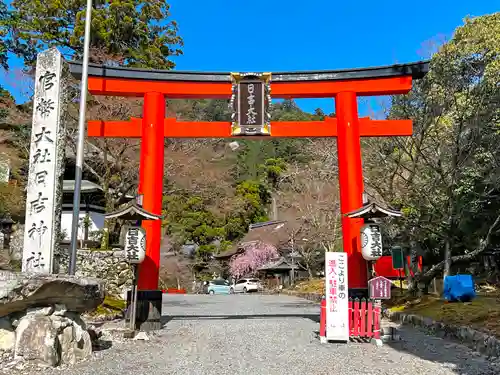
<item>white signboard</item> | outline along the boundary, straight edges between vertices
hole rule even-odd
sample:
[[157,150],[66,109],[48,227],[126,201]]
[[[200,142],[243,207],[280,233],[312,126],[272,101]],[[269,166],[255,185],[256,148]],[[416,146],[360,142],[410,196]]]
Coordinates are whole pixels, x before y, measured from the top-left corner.
[[365,260],[373,261],[379,259],[382,255],[382,237],[380,227],[378,224],[370,223],[362,226],[360,231],[361,249],[362,255]]
[[125,242],[124,247],[127,255],[127,259],[129,263],[138,264],[144,261],[145,257],[146,247],[146,233],[144,229],[140,227],[128,227],[125,237]]
[[349,321],[348,298],[348,291],[347,254],[343,252],[325,252],[326,297],[326,339],[330,341],[349,341]]
[[31,134],[31,143],[26,204],[25,227],[22,272],[52,273],[53,267],[53,253],[58,241],[58,234],[60,230],[60,219],[61,209],[59,205],[62,192],[62,177],[64,170],[64,134],[60,120],[63,102],[62,97],[61,79],[63,66],[63,58],[57,49],[53,48],[38,54],[37,59],[33,105],[33,120]]

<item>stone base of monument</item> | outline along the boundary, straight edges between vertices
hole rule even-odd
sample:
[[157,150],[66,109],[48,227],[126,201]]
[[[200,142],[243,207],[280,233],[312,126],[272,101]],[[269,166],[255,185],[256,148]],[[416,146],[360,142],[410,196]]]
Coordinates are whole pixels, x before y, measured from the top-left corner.
[[[150,331],[159,330],[162,328],[161,316],[162,310],[162,296],[163,294],[161,290],[140,290],[137,294],[136,322],[135,327],[138,330],[146,332]],[[126,324],[130,324],[131,302],[131,291],[127,291],[127,301]]]
[[[102,304],[105,295],[104,284],[97,279],[75,277],[64,275],[49,275],[37,273],[25,273],[0,271],[0,372],[21,361],[28,364],[54,367],[63,364],[74,364],[83,359],[91,357],[93,349],[104,344],[100,339],[102,333],[88,327],[80,315],[86,311],[92,311]],[[4,352],[12,353],[14,362],[6,363],[6,358]]]

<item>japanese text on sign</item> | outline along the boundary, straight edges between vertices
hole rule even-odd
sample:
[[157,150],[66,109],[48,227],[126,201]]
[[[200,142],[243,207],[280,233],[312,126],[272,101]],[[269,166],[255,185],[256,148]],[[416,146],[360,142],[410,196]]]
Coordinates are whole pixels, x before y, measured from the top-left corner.
[[146,235],[144,229],[137,227],[129,227],[126,233],[125,242],[125,249],[127,256],[128,261],[131,263],[140,263],[144,260],[145,256],[145,247]]
[[244,81],[238,84],[239,100],[239,110],[240,124],[248,126],[262,126],[264,123],[264,106],[265,98],[263,90],[265,85],[261,82],[246,82]]
[[61,54],[55,49],[50,49],[39,54],[37,60],[33,114],[28,182],[27,187],[26,216],[23,257],[23,271],[28,271],[46,273],[52,273],[52,255],[57,239],[56,232],[60,229],[55,227],[56,215],[60,214],[57,209],[57,191],[62,188],[62,181],[58,181],[62,171],[62,160],[58,160],[58,148],[65,146],[58,143],[58,135],[60,131],[60,122],[61,90],[60,85],[63,60]]
[[345,253],[335,252],[325,252],[326,290],[326,305],[327,313],[326,317],[327,333],[327,340],[347,341],[349,333],[348,330],[348,296],[347,273],[347,257]]
[[249,83],[247,87],[248,92],[247,101],[248,105],[248,109],[246,114],[247,118],[247,123],[250,124],[255,124],[256,122],[257,113],[254,106],[255,102],[255,97],[254,93],[255,91],[255,87],[253,83]]
[[249,73],[231,73],[232,87],[232,95],[229,103],[229,107],[232,112],[231,119],[231,135],[236,136],[245,135],[249,136],[262,135],[271,135],[271,125],[270,121],[271,117],[270,110],[271,97],[270,92],[270,85],[271,73]]
[[369,294],[370,298],[379,299],[391,299],[391,292],[392,282],[388,279],[384,277],[380,276],[368,281],[369,287]]
[[382,255],[382,246],[380,229],[378,225],[370,225],[371,233],[372,237],[371,246],[371,253],[372,257],[381,257]]
[[383,252],[382,233],[379,225],[374,223],[369,223],[362,226],[360,232],[361,248],[361,252],[364,259],[372,261],[379,259],[382,256]]

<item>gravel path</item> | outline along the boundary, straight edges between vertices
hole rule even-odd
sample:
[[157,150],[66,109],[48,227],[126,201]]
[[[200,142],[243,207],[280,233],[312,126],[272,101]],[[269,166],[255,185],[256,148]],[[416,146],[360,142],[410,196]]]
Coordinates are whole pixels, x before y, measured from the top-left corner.
[[474,375],[500,374],[500,367],[494,367],[483,357],[475,355],[465,347],[425,335],[421,332],[406,328],[401,330],[402,340],[395,344],[385,344],[381,349],[371,344],[320,344],[316,336],[318,329],[318,306],[311,302],[288,296],[246,295],[215,296],[195,295],[171,295],[164,297],[165,328],[148,341],[115,342],[111,348],[95,353],[93,360],[81,363],[72,368],[42,371],[37,374],[92,375],[164,374],[201,375],[261,375],[318,375],[322,374],[351,375],[374,374],[378,375],[411,374],[449,375],[453,374]]

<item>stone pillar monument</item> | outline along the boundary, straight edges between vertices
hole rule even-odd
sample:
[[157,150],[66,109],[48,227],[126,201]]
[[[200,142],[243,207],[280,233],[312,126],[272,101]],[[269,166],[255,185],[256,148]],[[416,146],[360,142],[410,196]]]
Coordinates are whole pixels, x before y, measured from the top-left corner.
[[65,131],[64,127],[67,103],[67,68],[60,52],[55,47],[38,54],[36,67],[35,88],[33,103],[33,121],[31,135],[31,142],[26,204],[25,226],[22,268],[22,272],[53,273],[53,253],[59,244],[61,214],[65,148]]

